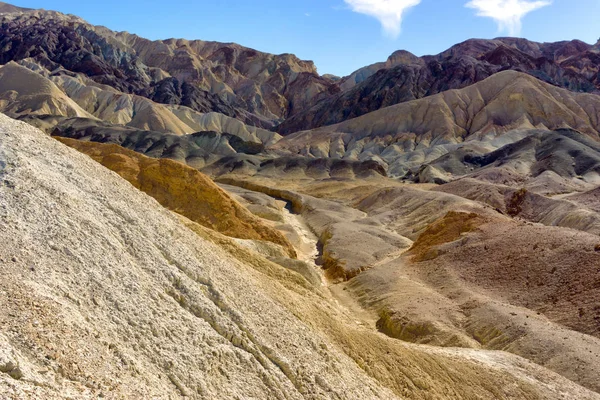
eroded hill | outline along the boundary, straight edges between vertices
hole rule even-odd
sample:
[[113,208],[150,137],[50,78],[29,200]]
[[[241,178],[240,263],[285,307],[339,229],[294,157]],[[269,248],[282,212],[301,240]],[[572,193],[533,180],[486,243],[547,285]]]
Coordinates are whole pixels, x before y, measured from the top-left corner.
[[[179,40],[153,41],[91,25],[73,16],[0,4],[0,62],[0,111],[29,125],[0,115],[0,334],[0,398],[106,398],[455,399],[599,399],[600,194],[600,97],[597,93],[598,48],[578,41],[541,44],[520,39],[470,40],[436,56],[418,57],[402,50],[345,78],[318,75],[313,65],[286,54],[277,57],[232,44]],[[311,127],[284,137],[268,129],[279,123],[285,133]]]
[[565,393],[592,400],[598,396],[551,372],[504,353],[434,349],[408,345],[355,324],[352,317],[323,291],[312,286],[300,275],[275,264],[182,217],[177,217],[114,173],[33,128],[2,116],[0,130],[2,181],[0,198],[2,214],[0,259],[2,302],[0,342],[0,388],[10,398],[118,397],[231,398],[250,396],[261,398],[445,398],[562,398]]
[[275,55],[264,53],[235,44],[175,39],[152,41],[124,32],[113,32],[106,28],[92,25],[77,17],[52,11],[5,8],[0,18],[0,45],[4,50],[0,55],[1,65],[13,61],[31,60],[53,71],[63,69],[63,74],[79,73],[98,83],[128,94],[136,94],[161,103],[186,106],[198,112],[218,112],[257,126],[268,127],[326,95],[335,88],[330,80],[319,76],[313,63],[300,60],[292,54]]

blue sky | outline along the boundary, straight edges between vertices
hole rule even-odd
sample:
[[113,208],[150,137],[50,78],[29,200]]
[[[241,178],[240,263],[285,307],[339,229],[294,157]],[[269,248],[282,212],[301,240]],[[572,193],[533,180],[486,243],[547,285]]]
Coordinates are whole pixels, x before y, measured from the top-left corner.
[[94,24],[106,26],[114,30],[124,30],[152,39],[162,39],[176,37],[238,43],[262,51],[274,53],[294,53],[301,58],[315,61],[320,73],[330,73],[343,76],[365,65],[384,60],[395,50],[404,49],[419,55],[439,53],[454,44],[473,37],[482,38],[516,35],[537,41],[556,41],[576,38],[594,44],[600,37],[600,0],[350,0],[106,0],[100,1],[62,0],[4,0],[12,4],[25,7],[51,9],[80,16]]

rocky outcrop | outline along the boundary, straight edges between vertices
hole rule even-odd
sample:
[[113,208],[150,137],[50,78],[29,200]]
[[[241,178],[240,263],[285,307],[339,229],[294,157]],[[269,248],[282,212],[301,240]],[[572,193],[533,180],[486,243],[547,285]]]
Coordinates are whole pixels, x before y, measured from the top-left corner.
[[263,53],[234,44],[224,44],[215,42],[189,41],[181,39],[153,42],[131,35],[119,35],[119,38],[127,43],[147,66],[165,71],[179,80],[188,82],[215,93],[231,102],[238,102],[249,112],[257,114],[268,120],[281,119],[317,100],[321,94],[326,95],[332,84],[329,80],[319,77],[313,63],[300,60],[292,54],[272,55]]
[[188,165],[197,169],[201,169],[219,160],[239,153],[245,155],[254,155],[264,150],[264,144],[251,140],[245,140],[240,136],[212,131],[202,131],[183,136],[153,131],[141,130],[114,125],[88,119],[56,119],[52,117],[46,118],[23,118],[23,120],[44,129],[52,135],[86,141],[116,144],[150,157],[171,159]]
[[[449,153],[427,164],[451,176],[471,175],[481,177],[488,175],[493,169],[502,168],[511,168],[528,179],[534,179],[549,173],[568,179],[579,179],[594,183],[600,183],[600,143],[578,132],[569,130],[546,131],[540,130],[528,131],[525,138],[485,154],[478,154],[474,151],[465,151],[461,149]],[[526,181],[522,181],[522,185],[526,186]]]
[[137,94],[170,104],[189,106],[199,112],[216,111],[258,126],[269,127],[336,90],[331,80],[319,76],[313,63],[300,60],[291,54],[275,55],[260,52],[234,44],[180,40],[150,41],[124,32],[116,33],[102,27],[93,26],[74,16],[44,10],[14,10],[0,16],[0,64],[30,59],[59,74],[80,73],[99,83],[129,94]]
[[382,165],[374,161],[343,160],[328,158],[285,157],[277,157],[253,156],[239,153],[234,155],[224,157],[207,166],[203,171],[214,176],[220,176],[229,174],[250,175],[262,175],[273,177],[304,179],[361,179],[376,176],[385,176],[386,172]]
[[232,106],[215,94],[202,90],[195,86],[189,83],[180,81],[172,76],[152,84],[149,88],[141,91],[140,94],[158,103],[176,105],[182,105],[203,113],[215,112],[244,120],[245,115]]
[[386,69],[393,68],[400,65],[412,65],[421,66],[425,64],[424,60],[409,52],[404,50],[398,50],[388,57],[388,59],[384,62],[377,63],[364,67],[341,79],[339,85],[342,91],[346,91],[361,83],[382,69]]

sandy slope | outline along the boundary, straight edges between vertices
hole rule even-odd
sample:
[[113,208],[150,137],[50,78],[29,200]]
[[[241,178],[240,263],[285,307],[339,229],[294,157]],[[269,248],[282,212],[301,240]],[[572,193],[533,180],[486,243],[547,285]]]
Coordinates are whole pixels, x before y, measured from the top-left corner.
[[[351,313],[357,318],[367,310],[380,331],[399,340],[445,347],[456,346],[468,348],[505,350],[522,356],[596,391],[600,349],[597,307],[600,255],[597,250],[598,236],[570,229],[516,222],[509,216],[501,213],[507,206],[494,203],[493,185],[467,185],[460,191],[460,181],[447,185],[449,193],[443,193],[445,186],[403,185],[386,179],[356,180],[331,179],[299,182],[277,179],[277,191],[268,177],[226,178],[230,182],[293,201],[314,231],[328,234],[319,238],[324,260],[335,254],[338,270],[345,271],[346,282],[334,282],[333,291],[342,303],[355,303]],[[572,202],[527,193],[518,218],[536,218],[548,225],[570,226],[585,231],[595,231],[597,215],[590,209],[579,208]],[[415,241],[409,253],[394,243],[393,234]],[[385,243],[393,249],[377,260],[377,252]],[[508,204],[517,190],[506,187]],[[376,229],[381,243],[373,242],[371,233]],[[340,219],[351,229],[337,230]],[[356,263],[363,266],[356,274]],[[592,192],[584,198],[590,203]],[[323,197],[317,200],[308,194]],[[545,214],[540,205],[548,207]]]
[[0,296],[0,389],[9,398],[96,398],[100,393],[109,398],[215,398],[399,398],[564,398],[598,398],[595,394],[521,359],[500,353],[448,351],[407,345],[355,325],[350,317],[325,294],[315,290],[302,277],[237,246],[232,240],[176,217],[110,171],[28,126],[0,116],[1,206],[0,291],[6,295]]
[[82,109],[77,103],[72,100],[53,83],[37,73],[12,62],[0,67],[0,111],[5,113],[35,115],[42,115],[47,114],[72,117],[94,118],[91,114]]
[[276,133],[247,125],[237,120],[218,113],[200,113],[184,106],[160,104],[143,97],[120,92],[108,86],[99,84],[79,74],[61,75],[52,75],[44,68],[27,59],[22,65],[12,62],[0,67],[0,111],[16,116],[47,115],[99,119],[107,123],[121,125],[146,130],[171,133],[181,135],[202,131],[226,132],[238,136],[244,140],[264,144],[273,144],[281,137]]

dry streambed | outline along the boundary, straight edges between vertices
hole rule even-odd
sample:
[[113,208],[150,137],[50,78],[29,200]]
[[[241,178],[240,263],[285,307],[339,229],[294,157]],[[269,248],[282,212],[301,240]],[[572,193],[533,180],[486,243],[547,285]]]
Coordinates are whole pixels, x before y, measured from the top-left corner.
[[[594,306],[583,297],[597,295],[593,279],[578,299],[574,286],[579,278],[572,271],[588,269],[587,275],[593,277],[600,273],[592,265],[600,265],[599,255],[594,252],[595,235],[574,232],[569,229],[517,222],[487,205],[442,192],[398,187],[376,190],[353,203],[354,209],[343,199],[319,199],[292,191],[275,190],[265,185],[242,181],[228,180],[251,192],[255,191],[285,199],[293,204],[298,214],[286,215],[297,220],[296,230],[307,232],[310,228],[311,243],[321,250],[321,261],[334,259],[339,264],[334,268],[325,261],[312,268],[322,270],[330,292],[339,304],[347,308],[356,322],[403,341],[446,347],[501,350],[522,356],[595,391],[600,390],[595,378],[600,372],[600,341],[594,330]],[[553,299],[550,294],[555,281],[566,283],[565,295],[571,299]],[[375,236],[391,248],[378,257],[378,247],[371,243],[373,229],[386,233]],[[538,268],[550,271],[556,276],[545,283]],[[515,288],[514,279],[524,279],[522,289]],[[400,245],[394,240],[403,234],[409,237]],[[532,259],[521,264],[516,253]],[[532,262],[537,251],[542,256],[540,263]],[[506,276],[492,276],[491,271],[504,271]],[[566,252],[571,254],[571,263],[561,256]],[[373,257],[354,257],[369,251]],[[331,271],[347,269],[351,265],[342,275]],[[336,183],[332,182],[331,194],[335,192]],[[511,272],[518,264],[521,272]],[[359,268],[355,267],[357,261],[365,263]],[[569,245],[557,245],[561,240]]]

